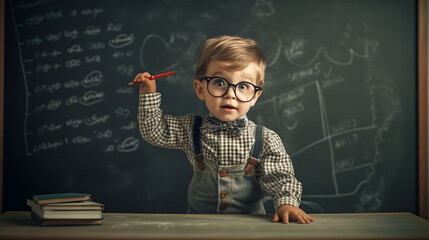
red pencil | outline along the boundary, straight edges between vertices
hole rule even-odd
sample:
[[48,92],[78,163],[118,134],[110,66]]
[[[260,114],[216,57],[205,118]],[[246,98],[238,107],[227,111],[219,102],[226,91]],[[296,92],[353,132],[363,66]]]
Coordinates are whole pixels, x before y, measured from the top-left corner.
[[[173,71],[172,71],[170,72],[164,73],[147,77],[149,80],[154,80],[160,78],[166,77],[172,75],[173,75],[177,72]],[[137,85],[140,83],[137,81],[132,81],[134,82],[131,82],[127,85]]]

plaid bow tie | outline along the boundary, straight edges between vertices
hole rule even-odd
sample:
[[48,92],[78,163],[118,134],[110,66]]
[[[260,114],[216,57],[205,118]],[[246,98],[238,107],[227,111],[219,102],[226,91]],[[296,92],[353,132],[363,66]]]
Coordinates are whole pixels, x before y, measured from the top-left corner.
[[241,118],[233,121],[227,122],[222,121],[214,117],[208,116],[201,128],[202,131],[207,132],[215,132],[217,131],[226,130],[232,133],[237,136],[240,136],[243,130],[246,125],[246,120],[245,118]]

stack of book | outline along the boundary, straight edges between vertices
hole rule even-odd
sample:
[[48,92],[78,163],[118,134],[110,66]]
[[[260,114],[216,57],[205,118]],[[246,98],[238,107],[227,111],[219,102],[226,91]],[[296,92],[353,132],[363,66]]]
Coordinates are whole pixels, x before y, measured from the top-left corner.
[[61,193],[59,194],[52,194],[34,195],[32,199],[27,199],[27,205],[31,207],[31,218],[40,225],[87,225],[102,224],[102,211],[104,208],[103,204],[91,201],[91,194],[75,193]]

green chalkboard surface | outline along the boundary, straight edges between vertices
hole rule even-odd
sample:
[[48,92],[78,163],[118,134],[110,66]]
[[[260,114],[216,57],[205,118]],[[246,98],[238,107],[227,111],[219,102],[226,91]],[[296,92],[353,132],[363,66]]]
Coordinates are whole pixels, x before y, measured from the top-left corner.
[[354,0],[346,1],[290,0],[191,0],[101,1],[21,0],[6,2],[5,104],[4,155],[4,207],[5,211],[26,209],[25,200],[35,194],[66,192],[83,192],[92,194],[94,200],[104,203],[106,212],[185,213],[187,208],[187,187],[192,175],[192,169],[183,152],[152,147],[140,138],[137,123],[138,92],[136,87],[126,85],[137,73],[145,71],[156,74],[168,71],[177,71],[176,75],[158,81],[158,89],[163,95],[162,109],[169,114],[183,115],[187,113],[206,114],[205,106],[196,98],[193,87],[194,66],[201,43],[211,37],[222,35],[236,35],[253,38],[266,50],[268,61],[264,93],[248,115],[250,119],[276,131],[281,137],[294,165],[297,178],[304,184],[302,208],[311,213],[336,212],[367,212],[398,211],[417,212],[417,96],[416,1]]

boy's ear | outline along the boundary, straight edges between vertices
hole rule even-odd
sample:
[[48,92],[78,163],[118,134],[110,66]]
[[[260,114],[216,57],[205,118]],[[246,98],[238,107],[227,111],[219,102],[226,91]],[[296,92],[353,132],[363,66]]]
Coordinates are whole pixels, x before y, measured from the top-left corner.
[[204,100],[205,99],[204,96],[203,86],[202,82],[198,80],[194,80],[194,88],[197,96],[200,100]]
[[253,107],[256,103],[259,97],[262,93],[262,91],[258,91],[254,97],[251,102],[251,106]]

